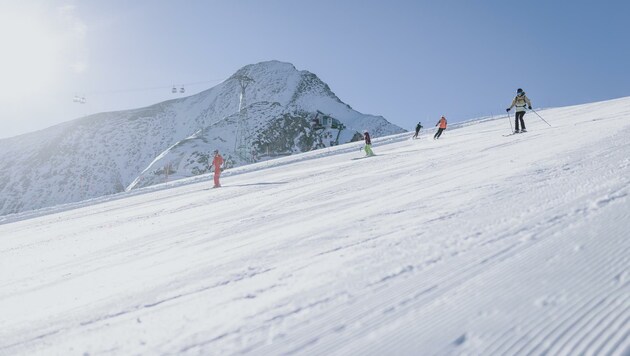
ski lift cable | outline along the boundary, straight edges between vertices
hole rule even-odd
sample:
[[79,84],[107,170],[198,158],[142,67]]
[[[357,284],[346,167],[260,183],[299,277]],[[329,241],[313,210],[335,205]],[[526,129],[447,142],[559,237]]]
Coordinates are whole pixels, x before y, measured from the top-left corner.
[[[172,85],[167,86],[161,86],[138,88],[125,89],[113,90],[109,90],[95,91],[86,93],[86,96],[93,95],[122,93],[133,92],[147,91],[169,89],[175,87]],[[211,83],[215,83],[224,81],[226,79],[213,79],[211,80],[204,81],[185,83],[181,84],[181,87],[188,86],[193,86]]]

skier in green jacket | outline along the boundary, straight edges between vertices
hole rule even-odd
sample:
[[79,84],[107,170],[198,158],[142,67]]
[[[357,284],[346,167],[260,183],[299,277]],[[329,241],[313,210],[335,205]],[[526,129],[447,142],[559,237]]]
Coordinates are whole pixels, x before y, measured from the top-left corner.
[[374,154],[371,148],[371,139],[369,134],[367,130],[365,130],[364,133],[365,144],[364,149],[366,153],[366,156],[374,156]]

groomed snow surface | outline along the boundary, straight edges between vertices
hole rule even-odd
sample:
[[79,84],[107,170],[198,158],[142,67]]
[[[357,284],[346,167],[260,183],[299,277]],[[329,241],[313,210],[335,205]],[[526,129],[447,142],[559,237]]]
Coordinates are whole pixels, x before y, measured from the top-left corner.
[[435,142],[430,131],[411,141],[409,133],[374,142],[375,157],[363,159],[357,143],[260,164],[234,172],[226,171],[221,189],[211,189],[210,177],[45,211],[45,215],[27,214],[10,217],[0,227],[0,355],[117,355],[146,354],[223,355],[229,354],[394,355],[630,354],[630,97],[606,102],[537,111],[554,127],[549,127],[531,112],[525,116],[529,133],[504,137],[511,130],[505,117],[452,126]]

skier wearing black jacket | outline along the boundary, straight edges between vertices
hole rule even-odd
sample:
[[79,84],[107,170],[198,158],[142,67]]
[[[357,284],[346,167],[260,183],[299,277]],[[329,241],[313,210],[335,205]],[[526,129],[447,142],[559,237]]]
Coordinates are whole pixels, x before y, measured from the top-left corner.
[[419,123],[416,126],[415,131],[415,135],[413,137],[414,139],[418,138],[419,131],[424,127],[421,124],[421,122],[417,122]]

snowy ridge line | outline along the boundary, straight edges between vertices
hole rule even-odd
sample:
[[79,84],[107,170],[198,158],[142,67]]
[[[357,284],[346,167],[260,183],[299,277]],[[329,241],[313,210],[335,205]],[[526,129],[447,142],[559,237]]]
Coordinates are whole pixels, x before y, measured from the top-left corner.
[[[0,216],[0,225],[33,218],[101,203],[176,187],[212,180],[212,173],[203,174],[195,177],[185,178],[170,182],[155,185],[134,190],[129,188],[134,186],[137,180],[139,180],[148,168],[147,168],[127,187],[125,192],[116,193],[82,201],[58,205],[19,213]],[[224,171],[220,177],[228,177],[251,172],[268,168],[273,168],[313,159],[358,151],[363,145],[362,140],[357,142],[344,144],[338,146],[301,153],[266,161],[238,167]],[[388,143],[400,142],[410,138],[413,134],[409,132],[387,136],[372,138],[373,148]],[[448,130],[458,129],[479,123],[489,122],[499,120],[499,117],[482,117],[461,122],[450,124]],[[432,132],[437,130],[434,126],[423,132]],[[194,137],[195,133],[188,137]],[[177,142],[171,146],[177,146]],[[159,160],[158,156],[154,161]]]
[[[212,173],[203,174],[195,177],[185,178],[142,188],[129,190],[142,176],[150,168],[146,168],[127,188],[125,192],[116,193],[86,200],[37,209],[14,214],[0,215],[0,225],[33,218],[111,201],[176,187],[207,181],[212,181]],[[228,177],[269,168],[273,168],[313,159],[358,151],[363,145],[363,140],[333,147],[300,153],[267,161],[237,167],[223,172],[221,177]],[[447,130],[454,130],[477,124],[491,122],[504,119],[508,116],[500,117],[483,117],[450,124]],[[413,135],[409,132],[382,137],[372,138],[373,148],[384,144],[404,141]],[[438,130],[434,127],[422,131],[427,132],[433,132]],[[160,160],[158,156],[154,161]],[[177,142],[171,146],[177,146]],[[197,133],[189,136],[194,137]],[[162,154],[169,151],[165,150]],[[147,167],[151,167],[150,163]]]
[[[170,150],[180,144],[180,142],[176,142],[169,147],[161,153],[140,173],[136,179],[125,188],[125,192],[129,192],[142,178],[145,173],[150,170],[151,166],[156,162],[160,160],[167,155]],[[183,139],[186,140],[196,137],[203,129],[199,129],[193,134]]]
[[[185,178],[170,182],[104,196],[77,202],[64,204],[15,214],[11,214],[0,216],[0,225],[33,218],[102,203],[117,200],[172,188],[184,186],[206,181],[212,182],[213,173],[209,173],[189,178]],[[363,141],[359,141],[333,147],[295,154],[290,156],[278,158],[267,161],[241,166],[222,172],[221,178],[234,176],[270,168],[274,168],[310,160],[347,153],[356,152],[363,146]],[[404,141],[410,137],[411,133],[406,132],[404,133],[371,139],[374,147],[386,144]]]
[[[555,107],[542,107],[534,108],[535,111],[542,115],[546,111],[552,111],[568,109],[572,109],[578,111],[582,109],[591,107],[594,105],[607,105],[613,103],[623,102],[627,100],[627,96],[603,101],[592,102],[580,104]],[[480,123],[490,122],[510,119],[510,121],[513,125],[514,118],[513,114],[509,115],[505,114],[496,114],[498,115],[482,116],[480,117],[462,121],[448,125],[448,129],[455,128],[461,128]],[[526,112],[535,115],[531,109]],[[537,116],[533,120],[539,120]],[[433,128],[431,129],[435,131],[437,129]]]

